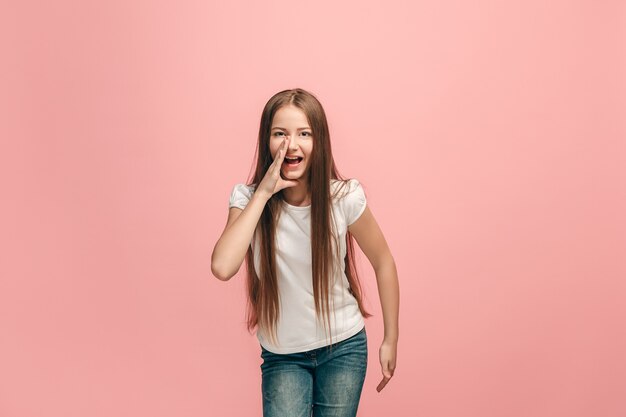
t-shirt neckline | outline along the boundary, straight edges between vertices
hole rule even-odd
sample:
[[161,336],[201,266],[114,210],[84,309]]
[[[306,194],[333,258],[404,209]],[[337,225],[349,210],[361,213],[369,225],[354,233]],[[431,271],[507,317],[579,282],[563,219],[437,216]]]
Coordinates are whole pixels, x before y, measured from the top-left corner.
[[285,203],[286,208],[296,210],[307,210],[311,208],[311,206],[310,204],[306,206],[295,206],[288,203],[284,200],[283,201],[284,205]]

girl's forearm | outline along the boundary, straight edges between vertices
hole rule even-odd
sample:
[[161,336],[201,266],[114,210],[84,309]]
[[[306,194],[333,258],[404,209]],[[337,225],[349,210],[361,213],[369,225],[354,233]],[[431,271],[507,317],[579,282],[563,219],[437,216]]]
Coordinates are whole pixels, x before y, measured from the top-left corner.
[[383,314],[384,328],[384,340],[387,341],[397,343],[399,334],[399,285],[395,263],[392,258],[390,261],[385,263],[375,271],[376,275],[378,290]]

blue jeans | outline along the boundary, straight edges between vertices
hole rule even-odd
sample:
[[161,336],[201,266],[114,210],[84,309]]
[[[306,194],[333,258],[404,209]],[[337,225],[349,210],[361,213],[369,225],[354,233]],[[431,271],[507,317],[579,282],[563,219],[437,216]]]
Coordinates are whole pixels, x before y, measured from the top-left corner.
[[368,352],[366,331],[364,327],[360,332],[345,340],[333,344],[331,349],[327,346],[308,351],[289,354],[276,354],[268,351],[261,346],[263,363],[261,364],[262,378],[263,417],[355,417],[356,415],[366,373]]

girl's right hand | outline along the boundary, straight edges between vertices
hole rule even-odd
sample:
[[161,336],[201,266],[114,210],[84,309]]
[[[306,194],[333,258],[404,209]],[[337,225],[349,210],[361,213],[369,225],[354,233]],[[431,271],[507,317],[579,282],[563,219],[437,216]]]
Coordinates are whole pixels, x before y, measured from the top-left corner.
[[274,157],[274,161],[269,167],[264,177],[254,193],[260,193],[268,199],[274,194],[282,189],[292,187],[298,184],[298,181],[292,180],[286,180],[281,177],[281,169],[288,145],[288,139],[285,138]]

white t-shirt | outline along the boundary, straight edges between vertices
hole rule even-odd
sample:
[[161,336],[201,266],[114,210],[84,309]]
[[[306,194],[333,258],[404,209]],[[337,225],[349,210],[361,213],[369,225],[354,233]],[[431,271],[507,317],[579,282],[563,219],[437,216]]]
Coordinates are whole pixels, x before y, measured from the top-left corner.
[[[277,335],[278,345],[274,345],[269,337],[264,336],[262,327],[257,330],[257,337],[261,345],[270,352],[283,354],[307,351],[328,345],[329,343],[322,323],[317,321],[313,294],[310,225],[311,206],[294,206],[284,203],[276,228],[276,254],[277,276],[280,304],[280,311],[277,323]],[[349,284],[345,274],[346,238],[347,227],[356,221],[366,208],[366,199],[364,191],[358,180],[352,178],[332,202],[332,210],[338,232],[338,239],[340,247],[340,262],[335,268],[335,278],[331,293],[335,304],[329,303],[330,313],[332,343],[337,343],[358,333],[366,325],[355,298],[349,291]],[[229,206],[244,209],[254,193],[255,185],[235,184],[230,197]],[[251,243],[254,256],[255,269],[260,280],[260,248],[257,234]],[[331,196],[335,193],[340,181],[332,179],[331,184]]]

